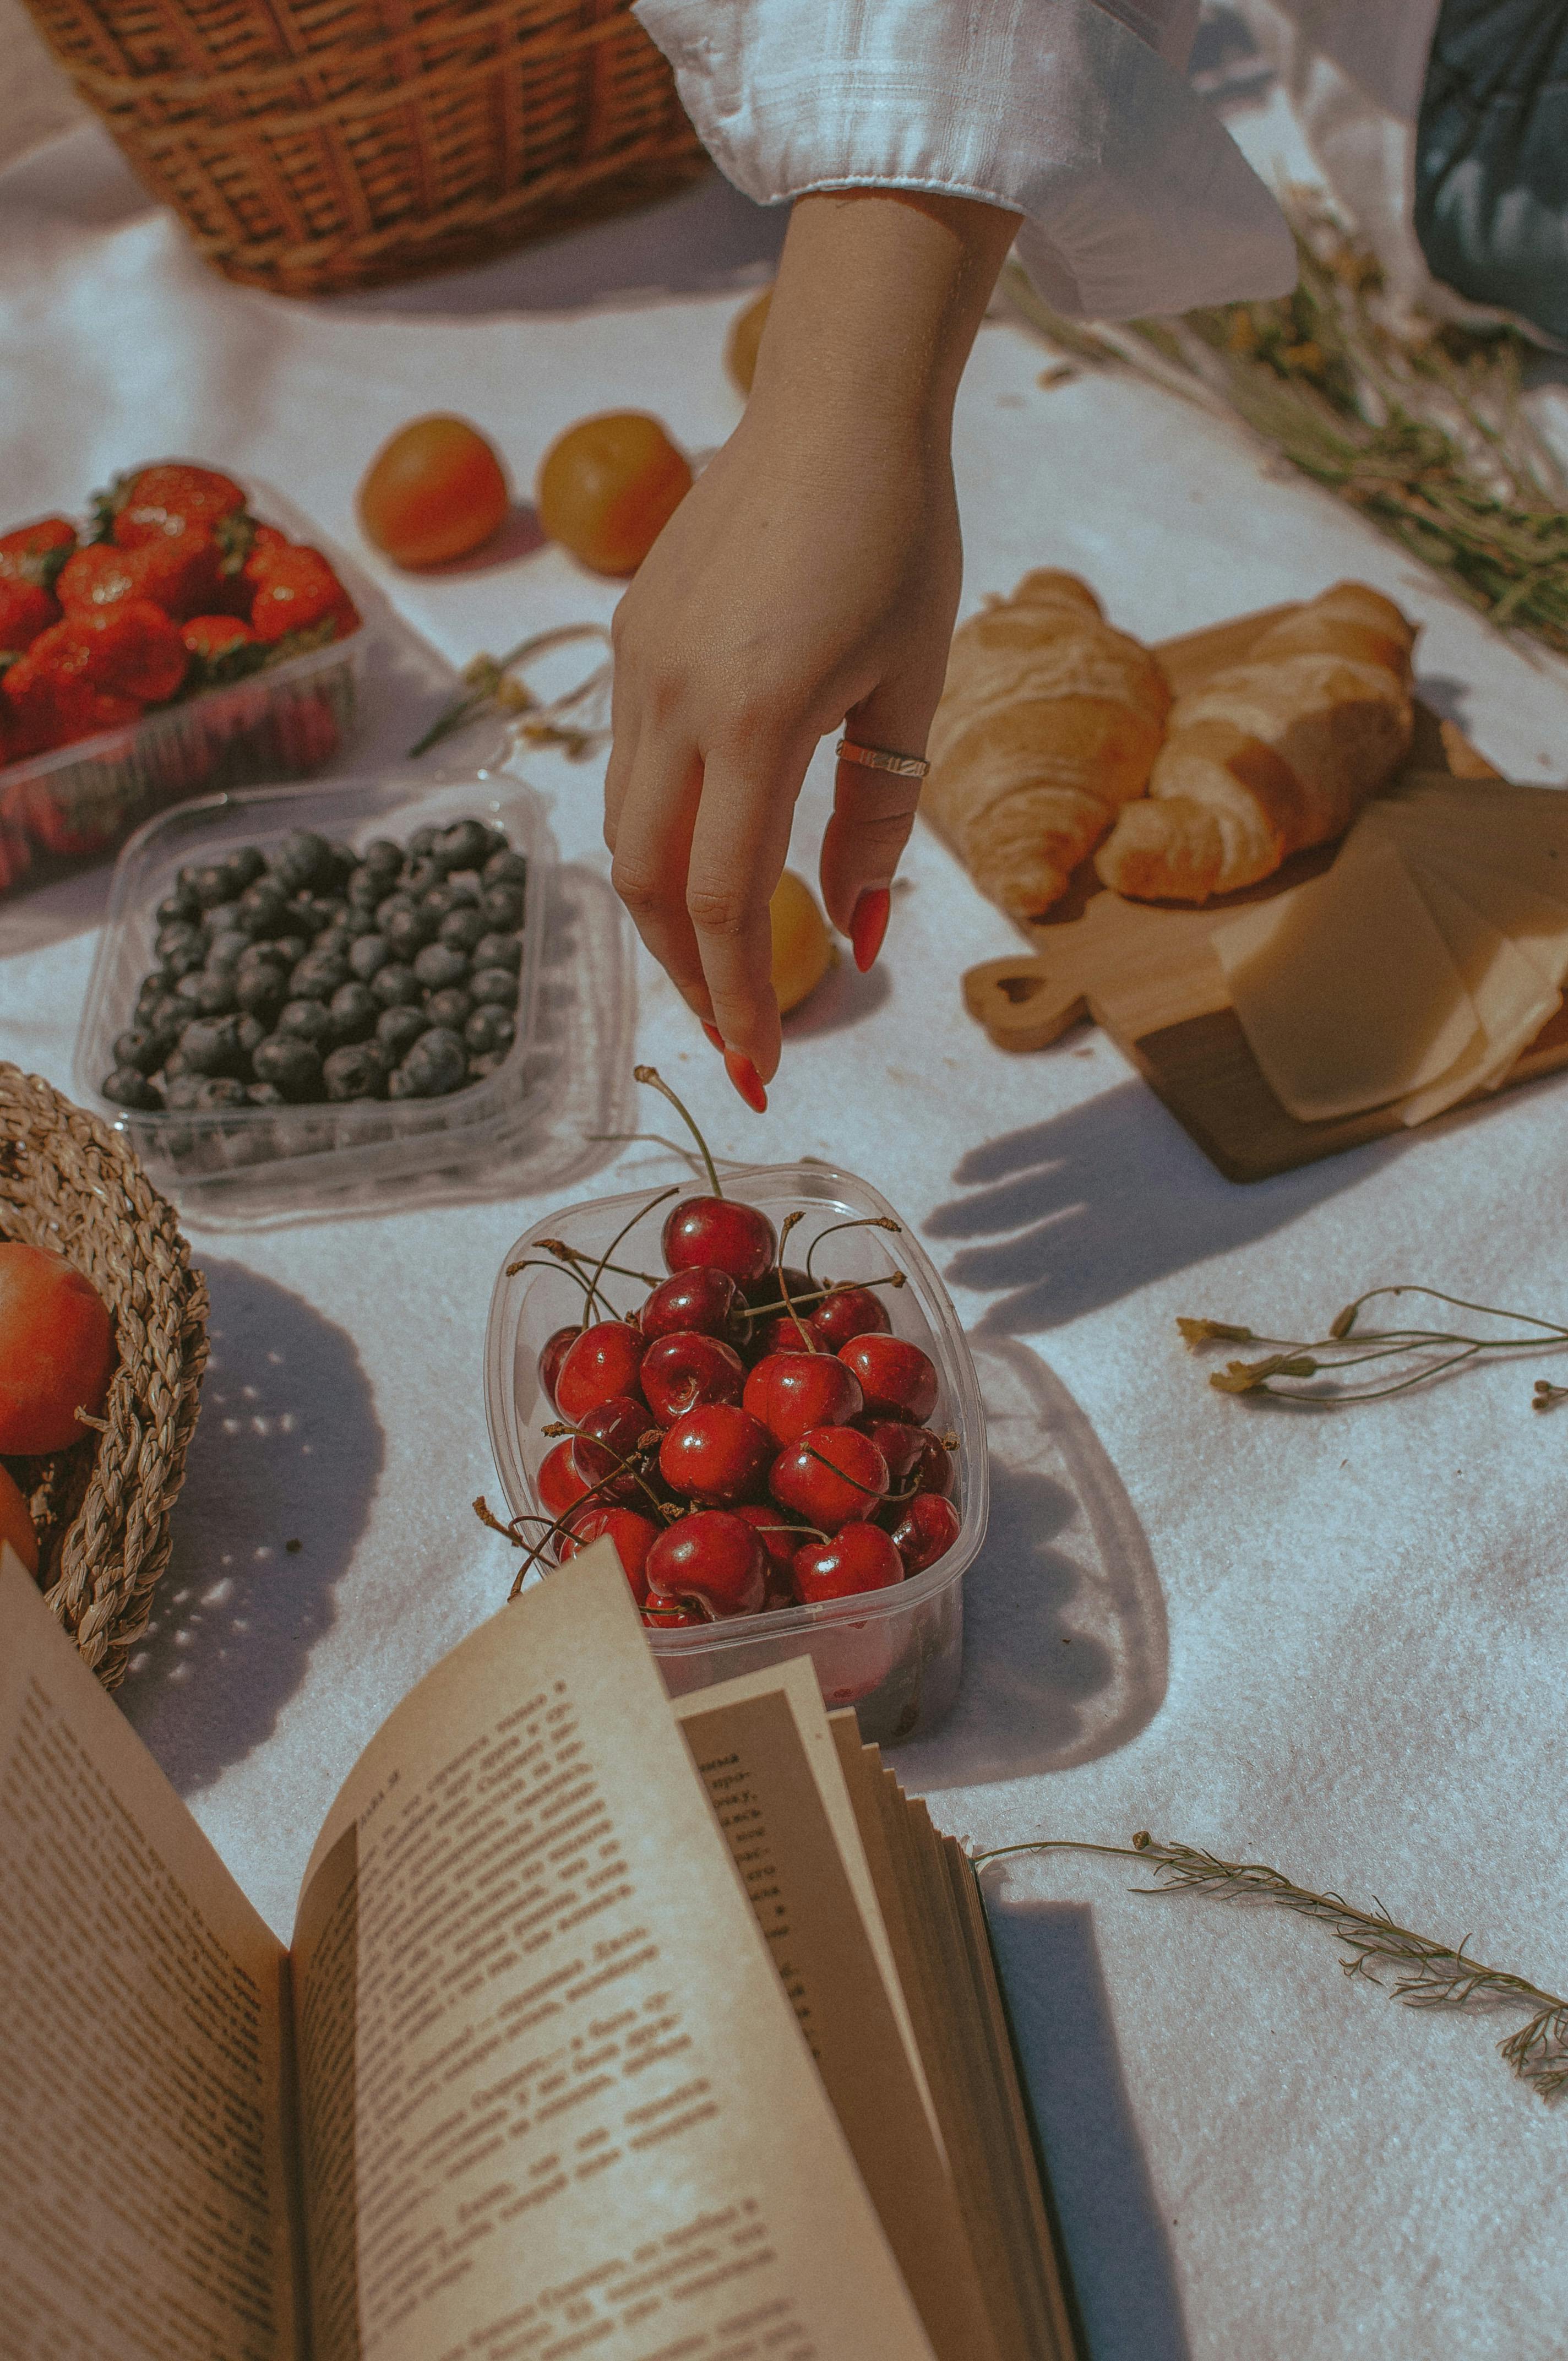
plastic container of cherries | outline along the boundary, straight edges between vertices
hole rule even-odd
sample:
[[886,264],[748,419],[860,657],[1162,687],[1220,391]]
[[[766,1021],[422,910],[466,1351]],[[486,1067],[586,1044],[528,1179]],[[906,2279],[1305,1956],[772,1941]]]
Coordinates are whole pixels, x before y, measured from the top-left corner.
[[712,1172],[693,1182],[586,1202],[535,1224],[509,1252],[492,1300],[486,1345],[486,1413],[523,1580],[547,1576],[601,1534],[615,1543],[673,1696],[808,1653],[829,1708],[853,1706],[866,1741],[894,1743],[935,1724],[954,1701],[962,1663],[962,1577],[982,1543],[989,1507],[984,1422],[975,1370],[957,1315],[927,1257],[880,1193],[858,1178],[814,1162]]

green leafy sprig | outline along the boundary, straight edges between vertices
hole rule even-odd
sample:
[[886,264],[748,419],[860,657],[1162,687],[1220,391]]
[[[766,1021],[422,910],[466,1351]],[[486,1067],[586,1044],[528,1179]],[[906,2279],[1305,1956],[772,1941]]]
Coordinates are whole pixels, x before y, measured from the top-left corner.
[[1018,265],[1008,265],[1002,285],[1012,305],[1058,349],[1097,368],[1125,368],[1219,416],[1245,426],[1275,456],[1349,503],[1497,623],[1568,653],[1568,477],[1522,404],[1523,369],[1532,349],[1513,328],[1464,329],[1414,312],[1394,316],[1375,257],[1354,245],[1322,205],[1298,190],[1283,199],[1296,236],[1300,279],[1288,297],[1196,311],[1180,317],[1088,327],[1062,317],[1038,295]]
[[[1497,2046],[1517,2077],[1549,2102],[1568,2087],[1568,2002],[1512,1972],[1489,1968],[1469,1956],[1466,1937],[1455,1947],[1403,1927],[1376,1902],[1367,1910],[1349,1903],[1338,1894],[1304,1888],[1267,1864],[1227,1861],[1210,1852],[1178,1843],[1160,1841],[1139,1830],[1128,1848],[1060,1839],[1002,1847],[970,1855],[973,1870],[1010,1855],[1066,1850],[1138,1861],[1151,1868],[1161,1883],[1132,1890],[1147,1895],[1183,1890],[1240,1904],[1279,1907],[1321,1923],[1344,1949],[1343,1973],[1375,1983],[1389,1997],[1409,2006],[1438,2009],[1510,2008],[1530,2010],[1528,2021]],[[1393,1982],[1385,1983],[1379,1970],[1392,1971]]]
[[[1176,1324],[1190,1350],[1215,1343],[1254,1343],[1274,1348],[1256,1361],[1234,1359],[1209,1378],[1211,1388],[1232,1396],[1263,1394],[1323,1410],[1388,1399],[1489,1355],[1512,1355],[1568,1347],[1568,1325],[1533,1315],[1475,1303],[1425,1286],[1403,1283],[1370,1289],[1340,1310],[1323,1337],[1306,1340],[1269,1336],[1245,1325],[1203,1318],[1179,1317]],[[1501,1322],[1515,1323],[1532,1333],[1483,1336],[1436,1327],[1369,1328],[1361,1323],[1364,1308],[1383,1297],[1416,1296]],[[1531,1406],[1542,1411],[1568,1394],[1542,1378],[1536,1383]],[[1376,1370],[1371,1381],[1345,1375],[1362,1368]]]

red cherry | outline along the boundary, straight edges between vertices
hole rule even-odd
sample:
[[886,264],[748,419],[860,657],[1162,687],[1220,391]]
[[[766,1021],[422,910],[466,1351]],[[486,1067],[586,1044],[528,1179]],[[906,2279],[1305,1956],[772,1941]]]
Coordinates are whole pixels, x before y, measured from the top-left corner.
[[759,1496],[774,1447],[770,1433],[742,1407],[715,1402],[694,1410],[678,1418],[665,1433],[659,1454],[660,1471],[674,1492],[720,1508]]
[[724,1271],[744,1289],[762,1278],[776,1259],[776,1238],[771,1222],[756,1208],[735,1200],[714,1196],[697,1196],[678,1202],[665,1220],[661,1239],[666,1268],[673,1273],[704,1266]]
[[576,1422],[613,1396],[634,1396],[639,1389],[638,1371],[646,1348],[643,1338],[628,1323],[620,1320],[599,1322],[583,1330],[570,1345],[560,1365],[555,1385],[555,1400],[564,1416]]
[[745,1382],[744,1405],[767,1426],[781,1447],[799,1441],[808,1429],[818,1426],[846,1426],[861,1415],[863,1405],[860,1385],[849,1369],[834,1356],[817,1352],[773,1354],[756,1365]]
[[818,1341],[809,1325],[790,1315],[775,1315],[766,1319],[753,1333],[751,1356],[755,1363],[773,1353],[822,1352]]
[[660,1426],[667,1427],[690,1410],[711,1403],[740,1403],[746,1376],[738,1353],[715,1335],[685,1331],[663,1336],[650,1346],[641,1366],[640,1379],[649,1405]]
[[642,1620],[645,1626],[652,1630],[663,1630],[698,1627],[709,1619],[694,1609],[687,1609],[678,1600],[651,1590],[644,1603]]
[[627,1396],[613,1396],[592,1411],[580,1422],[571,1445],[575,1469],[601,1502],[634,1499],[638,1489],[636,1474],[621,1465],[633,1456],[643,1435],[651,1430],[653,1422],[646,1404]]
[[952,1502],[937,1492],[921,1491],[905,1505],[905,1512],[893,1529],[891,1539],[906,1574],[914,1575],[933,1565],[951,1548],[958,1536],[961,1521]]
[[903,1580],[905,1565],[892,1539],[878,1526],[857,1521],[848,1525],[826,1543],[810,1542],[796,1552],[794,1564],[795,1585],[802,1602],[808,1604],[877,1590]]
[[843,1345],[838,1356],[861,1382],[867,1414],[924,1426],[935,1406],[938,1395],[938,1377],[934,1364],[921,1347],[889,1334],[863,1334]]
[[827,1425],[808,1430],[797,1444],[779,1454],[769,1477],[769,1488],[780,1505],[796,1511],[813,1525],[831,1532],[851,1521],[870,1518],[881,1508],[889,1482],[886,1461],[867,1436],[850,1427]]
[[573,1514],[559,1544],[560,1562],[564,1564],[601,1537],[611,1539],[633,1594],[641,1607],[649,1596],[645,1561],[661,1531],[651,1519],[624,1507],[585,1507]]
[[694,1332],[712,1335],[732,1344],[744,1325],[746,1308],[742,1292],[727,1271],[709,1267],[699,1266],[680,1270],[653,1288],[637,1314],[640,1331],[651,1342],[666,1334]]
[[859,1423],[883,1453],[890,1470],[890,1489],[894,1493],[916,1491],[951,1495],[955,1473],[952,1455],[939,1437],[927,1428],[907,1424],[892,1419],[866,1417]]
[[821,1293],[821,1282],[812,1279],[804,1269],[794,1266],[779,1266],[775,1262],[745,1290],[748,1304],[754,1311],[775,1312],[783,1309],[786,1301],[801,1304],[807,1311]]
[[661,1532],[649,1554],[647,1572],[651,1589],[699,1610],[711,1620],[761,1612],[765,1591],[766,1554],[751,1526],[720,1510],[695,1510]]
[[554,1332],[547,1339],[539,1355],[537,1367],[541,1387],[552,1406],[556,1406],[556,1388],[560,1368],[567,1352],[582,1333],[579,1326],[565,1326]]
[[574,1443],[570,1440],[555,1444],[541,1464],[536,1480],[536,1488],[543,1510],[552,1519],[561,1518],[590,1490],[590,1484],[578,1471],[576,1462]]
[[850,1340],[870,1334],[887,1334],[891,1328],[890,1317],[879,1297],[872,1290],[857,1285],[839,1285],[832,1288],[811,1313],[810,1323],[817,1339],[836,1353]]

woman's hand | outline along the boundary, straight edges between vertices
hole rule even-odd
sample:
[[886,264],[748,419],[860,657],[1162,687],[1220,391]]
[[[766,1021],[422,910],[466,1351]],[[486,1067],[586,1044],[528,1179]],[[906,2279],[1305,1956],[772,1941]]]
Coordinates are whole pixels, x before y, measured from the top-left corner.
[[[960,582],[961,553],[949,456],[952,396],[1016,217],[969,201],[858,192],[797,201],[745,419],[675,512],[622,601],[615,620],[614,741],[607,780],[606,831],[616,885],[646,942],[700,1019],[718,1035],[734,1082],[756,1107],[778,1062],[781,1028],[771,981],[769,901],[784,862],[795,802],[817,741],[841,723],[860,744],[920,754],[941,687]],[[888,888],[913,820],[917,782],[841,763],[820,865],[826,907],[869,967],[885,928]]]

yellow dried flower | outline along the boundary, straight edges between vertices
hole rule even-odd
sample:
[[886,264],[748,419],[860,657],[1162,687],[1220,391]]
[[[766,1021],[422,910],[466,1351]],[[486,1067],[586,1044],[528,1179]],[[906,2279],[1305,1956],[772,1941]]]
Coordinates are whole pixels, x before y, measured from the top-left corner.
[[1194,1319],[1178,1316],[1177,1323],[1179,1332],[1190,1349],[1196,1349],[1202,1344],[1212,1341],[1253,1341],[1255,1333],[1249,1327],[1203,1319]]

